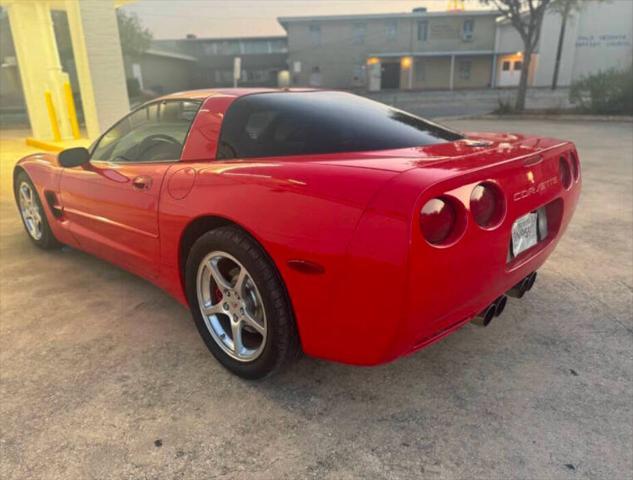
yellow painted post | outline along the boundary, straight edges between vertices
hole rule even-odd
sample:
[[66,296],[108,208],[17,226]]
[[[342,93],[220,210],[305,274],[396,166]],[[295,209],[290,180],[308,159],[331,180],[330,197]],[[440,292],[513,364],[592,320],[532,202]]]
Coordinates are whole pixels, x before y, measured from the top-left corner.
[[48,89],[45,93],[45,99],[48,112],[51,129],[53,136],[54,140],[58,142],[61,141],[61,134],[60,130],[57,116],[53,102],[51,93]]
[[72,91],[70,83],[66,82],[64,85],[65,100],[70,123],[72,134],[74,139],[80,139],[80,133],[76,110]]

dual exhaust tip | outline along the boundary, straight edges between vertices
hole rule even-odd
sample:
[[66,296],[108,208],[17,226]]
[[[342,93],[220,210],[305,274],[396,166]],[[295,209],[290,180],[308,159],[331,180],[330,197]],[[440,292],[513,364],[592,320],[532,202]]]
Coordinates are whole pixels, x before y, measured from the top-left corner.
[[520,282],[507,292],[507,295],[511,296],[515,298],[522,298],[527,291],[531,290],[535,282],[537,276],[537,272],[533,272],[520,281]]
[[507,295],[503,295],[498,298],[485,309],[476,316],[472,321],[474,323],[481,326],[486,326],[492,322],[493,318],[500,316],[503,312],[506,306],[507,302]]
[[[507,298],[506,294],[499,297],[473,319],[472,323],[485,327],[490,324],[493,319],[501,315],[505,309],[507,302]],[[526,292],[532,288],[536,279],[537,273],[533,272],[520,281],[520,282],[507,292],[507,295],[510,296],[517,298],[522,298]]]

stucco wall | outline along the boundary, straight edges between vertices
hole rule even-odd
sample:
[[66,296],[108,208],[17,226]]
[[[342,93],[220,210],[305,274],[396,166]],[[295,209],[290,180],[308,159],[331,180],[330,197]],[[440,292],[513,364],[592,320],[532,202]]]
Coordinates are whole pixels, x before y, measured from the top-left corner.
[[576,80],[585,75],[612,68],[623,69],[631,65],[633,49],[633,0],[613,0],[609,2],[599,3],[593,1],[587,2],[580,16],[573,59],[572,80]]
[[[492,70],[492,57],[467,57],[465,56],[456,58],[455,65],[454,84],[454,88],[482,88],[489,87]],[[460,73],[460,62],[470,61],[470,78],[466,79],[461,78]]]
[[[494,47],[495,29],[495,16],[476,16],[470,17],[461,15],[452,17],[429,17],[428,37],[428,41],[417,41],[417,36],[413,46],[413,51],[492,51]],[[462,27],[465,20],[470,19],[474,21],[474,27],[473,36],[471,41],[464,41],[462,38]]]
[[[369,55],[387,53],[398,57],[407,53],[445,51],[492,51],[494,47],[495,26],[494,15],[473,15],[439,16],[411,15],[410,17],[369,19],[365,18],[336,20],[294,21],[286,23],[291,75],[297,85],[309,85],[312,69],[319,67],[321,74],[321,85],[325,87],[344,88],[352,88],[360,86],[354,77],[363,68]],[[442,88],[447,87],[448,72],[439,80],[443,72],[430,72],[432,88]],[[474,19],[474,29],[472,41],[464,41],[462,37],[462,28],[464,20]],[[428,36],[426,41],[417,41],[418,21],[422,20],[428,21]],[[319,25],[321,30],[321,45],[314,45],[309,25]],[[365,24],[365,34],[362,42],[357,43],[354,38],[354,27],[358,24]],[[397,30],[393,39],[387,37],[387,25],[397,23]],[[293,72],[293,63],[301,61],[301,73]],[[405,86],[409,83],[403,77],[400,85]],[[445,59],[439,61],[440,65],[446,63]]]
[[[559,71],[558,86],[567,86],[582,76],[611,68],[625,68],[631,64],[633,47],[633,0],[612,0],[605,2],[599,2],[595,0],[583,0],[581,10],[570,15],[567,22]],[[561,24],[561,16],[554,12],[548,12],[543,23],[532,84],[537,87],[551,87]],[[500,54],[507,54],[523,50],[523,44],[516,30],[509,23],[500,23],[496,43],[496,51]]]
[[[450,65],[450,57],[428,57],[421,59],[416,59],[413,75],[413,89],[446,89],[449,83]],[[425,72],[422,75],[421,71]]]

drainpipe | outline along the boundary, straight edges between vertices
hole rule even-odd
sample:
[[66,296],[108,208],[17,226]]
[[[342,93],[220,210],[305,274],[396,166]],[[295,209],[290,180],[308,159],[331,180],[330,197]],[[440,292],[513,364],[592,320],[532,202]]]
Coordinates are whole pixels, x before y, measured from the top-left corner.
[[455,59],[455,54],[451,55],[450,71],[449,88],[452,91],[454,88],[454,79]]
[[498,46],[499,40],[498,36],[499,30],[499,25],[496,23],[495,28],[493,54],[491,70],[491,79],[490,84],[491,88],[496,88],[497,72],[497,53],[499,50],[499,44]]

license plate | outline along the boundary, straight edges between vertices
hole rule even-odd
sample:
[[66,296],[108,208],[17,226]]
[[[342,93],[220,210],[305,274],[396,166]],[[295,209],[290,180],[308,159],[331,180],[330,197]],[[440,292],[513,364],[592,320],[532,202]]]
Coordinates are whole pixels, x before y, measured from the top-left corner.
[[515,257],[526,250],[532,247],[538,243],[538,212],[532,212],[516,220],[513,225],[512,230],[512,252]]

